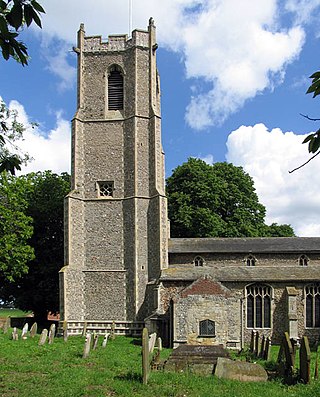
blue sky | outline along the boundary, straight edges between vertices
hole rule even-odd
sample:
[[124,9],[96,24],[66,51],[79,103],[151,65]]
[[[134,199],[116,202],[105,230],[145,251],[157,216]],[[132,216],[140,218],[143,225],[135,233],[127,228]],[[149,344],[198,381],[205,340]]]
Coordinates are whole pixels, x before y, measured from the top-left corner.
[[[304,135],[320,127],[300,116],[300,112],[315,117],[320,117],[319,100],[304,94],[310,82],[308,76],[320,68],[320,31],[319,24],[320,0],[255,0],[161,0],[131,0],[133,10],[132,27],[146,29],[150,15],[155,19],[159,48],[157,52],[162,94],[162,128],[163,144],[166,155],[166,175],[170,175],[173,169],[191,156],[203,158],[208,162],[229,161],[244,168],[253,178],[261,202],[267,207],[267,222],[290,223],[300,236],[320,235],[320,222],[317,218],[320,210],[320,190],[317,176],[320,164],[318,157],[302,170],[289,175],[288,171],[309,158],[306,147],[300,144]],[[24,68],[12,61],[0,61],[0,95],[7,104],[18,110],[22,121],[28,126],[30,122],[39,122],[39,128],[27,128],[22,148],[30,153],[34,159],[23,172],[52,169],[56,172],[70,171],[70,121],[75,113],[76,95],[76,55],[71,50],[76,41],[76,32],[83,21],[87,35],[101,35],[105,39],[112,33],[128,33],[129,25],[128,11],[130,0],[95,0],[93,4],[83,0],[53,1],[41,0],[47,13],[43,20],[43,29],[27,29],[21,35],[28,47],[31,58],[28,66]]]

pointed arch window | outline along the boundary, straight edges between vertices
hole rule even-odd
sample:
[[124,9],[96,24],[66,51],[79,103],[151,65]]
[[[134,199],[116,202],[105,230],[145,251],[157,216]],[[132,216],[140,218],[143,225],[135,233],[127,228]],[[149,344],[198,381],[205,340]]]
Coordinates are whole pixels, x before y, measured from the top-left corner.
[[204,259],[200,256],[196,256],[194,259],[194,266],[199,267],[203,267],[204,263]]
[[256,262],[256,258],[252,255],[248,255],[246,259],[245,258],[246,266],[255,266]]
[[301,255],[299,258],[299,265],[302,266],[308,266],[309,258],[305,255]]
[[246,287],[247,326],[249,328],[271,328],[271,287],[266,285],[254,284]]
[[109,68],[108,73],[108,110],[123,110],[124,104],[124,89],[123,74],[121,69],[118,65],[114,65]]
[[306,327],[311,328],[320,328],[320,283],[315,283],[305,287],[305,303],[306,323]]
[[207,319],[199,322],[199,336],[206,337],[214,337],[215,335],[215,322],[209,319]]

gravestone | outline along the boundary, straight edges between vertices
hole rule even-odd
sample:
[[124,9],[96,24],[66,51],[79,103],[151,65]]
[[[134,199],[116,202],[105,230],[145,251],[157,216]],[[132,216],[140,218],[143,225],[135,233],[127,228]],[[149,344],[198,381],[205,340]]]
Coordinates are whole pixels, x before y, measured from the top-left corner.
[[255,335],[256,331],[252,330],[251,334],[250,347],[250,349],[249,347],[251,353],[254,353],[255,347]]
[[149,354],[153,353],[157,337],[156,333],[152,333],[149,337]]
[[95,334],[93,338],[93,343],[92,350],[95,350],[96,349],[98,344],[99,336],[98,334]]
[[150,370],[149,348],[149,337],[147,328],[144,328],[142,334],[142,380],[143,384],[147,384]]
[[264,355],[263,359],[267,361],[271,360],[270,359],[271,344],[271,340],[270,337],[267,337],[266,339],[265,346]]
[[37,333],[37,324],[38,323],[34,322],[30,329],[30,337],[33,338],[34,338]]
[[17,329],[15,326],[12,332],[12,340],[18,340],[19,338],[18,331],[17,333]]
[[106,333],[103,340],[102,345],[103,348],[105,348],[107,344],[109,335],[111,334],[107,333]]
[[264,335],[262,337],[260,349],[259,357],[263,359],[264,359],[265,351],[265,347],[266,339]]
[[158,337],[157,340],[157,345],[158,351],[162,351],[162,341],[161,337]]
[[41,333],[39,341],[39,345],[44,345],[46,343],[48,334],[48,330],[47,329],[43,329]]
[[255,363],[250,363],[242,361],[234,361],[224,357],[218,357],[214,375],[220,378],[235,380],[244,381],[256,382],[267,381],[268,377],[267,373],[264,368],[260,365]]
[[299,353],[300,363],[300,378],[302,382],[306,384],[310,383],[310,365],[311,355],[308,338],[305,335],[302,339]]
[[85,320],[83,327],[82,333],[82,337],[86,337],[87,331],[87,323]]
[[63,337],[65,342],[67,342],[68,338],[68,326],[67,321],[63,321]]
[[279,365],[280,376],[284,376],[285,382],[290,383],[292,382],[294,370],[295,362],[295,352],[292,346],[289,336],[288,332],[285,332],[283,336],[279,352],[277,361]]
[[11,325],[11,318],[9,317],[7,317],[3,325],[3,333],[6,334]]
[[91,347],[91,334],[89,333],[87,333],[84,346],[83,358],[87,358],[89,355]]
[[110,339],[113,340],[115,339],[115,321],[113,321],[111,326]]
[[51,344],[54,342],[55,333],[56,329],[56,325],[55,324],[51,324],[50,328],[49,333],[48,343]]
[[27,340],[28,327],[29,327],[27,322],[23,327],[22,332],[21,338],[25,340],[26,338]]
[[259,333],[260,332],[256,331],[255,338],[254,353],[255,357],[258,357],[259,351]]

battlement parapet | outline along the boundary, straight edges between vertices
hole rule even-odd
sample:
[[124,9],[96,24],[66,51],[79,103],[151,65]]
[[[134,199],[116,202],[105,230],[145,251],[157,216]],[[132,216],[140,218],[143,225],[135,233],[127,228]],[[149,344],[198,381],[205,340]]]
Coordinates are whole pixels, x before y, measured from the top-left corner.
[[127,34],[109,35],[107,41],[103,41],[101,36],[92,36],[84,37],[83,48],[82,50],[85,52],[96,52],[119,51],[123,51],[131,47],[149,47],[149,32],[141,30],[134,30],[132,33],[132,37],[128,39]]

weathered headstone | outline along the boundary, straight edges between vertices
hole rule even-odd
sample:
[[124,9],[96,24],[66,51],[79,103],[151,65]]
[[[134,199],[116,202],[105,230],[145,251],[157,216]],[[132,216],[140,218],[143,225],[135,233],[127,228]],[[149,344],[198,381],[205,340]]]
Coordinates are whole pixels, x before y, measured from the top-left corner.
[[24,325],[22,331],[22,333],[21,338],[25,340],[26,338],[27,340],[28,326],[29,328],[28,323],[27,323],[25,324]]
[[255,340],[254,353],[255,357],[258,357],[259,351],[259,333],[257,330],[255,336]]
[[219,378],[230,379],[234,380],[256,382],[267,381],[268,377],[267,373],[264,368],[260,365],[255,363],[250,363],[242,361],[234,361],[227,358],[222,357],[218,357],[214,375]]
[[152,333],[149,337],[149,354],[153,353],[157,337],[156,333]]
[[82,333],[82,337],[86,337],[87,333],[87,323],[85,320],[83,327]]
[[33,338],[34,338],[37,333],[37,324],[38,323],[34,322],[30,329],[30,337]]
[[295,362],[295,353],[290,340],[288,332],[285,332],[283,336],[278,356],[278,360],[280,375],[284,377],[285,378],[285,382],[290,383],[292,380],[294,370]]
[[250,349],[249,347],[251,353],[254,353],[255,347],[255,335],[256,331],[254,330],[252,330],[251,334],[250,347]]
[[305,335],[302,339],[301,344],[299,355],[300,361],[300,378],[303,383],[308,384],[310,381],[310,365],[311,355],[308,338]]
[[63,329],[62,329],[64,341],[67,342],[68,338],[68,326],[67,321],[63,321]]
[[147,328],[143,328],[142,339],[142,378],[143,384],[147,384],[150,370],[149,351],[149,337]]
[[267,336],[265,346],[264,355],[263,359],[267,361],[271,360],[270,359],[271,344],[271,340],[269,336],[268,338]]
[[48,330],[47,329],[43,329],[41,333],[39,341],[39,345],[44,345],[46,342],[48,334]]
[[49,332],[48,343],[51,344],[54,342],[55,333],[56,329],[56,325],[55,324],[51,324]]
[[110,339],[113,340],[115,339],[115,321],[113,321],[111,326]]
[[158,351],[162,351],[162,341],[161,337],[158,337],[157,340],[157,345]]
[[99,336],[98,334],[95,334],[93,339],[93,343],[92,350],[95,350],[96,349],[98,344]]
[[87,333],[84,346],[83,358],[87,358],[89,355],[91,347],[91,334],[89,333]]
[[106,333],[103,340],[102,345],[103,348],[105,348],[107,344],[108,340],[110,334],[108,333]]
[[6,319],[5,323],[4,321],[3,329],[3,333],[6,334],[11,325],[11,318],[8,316]]
[[265,348],[266,339],[264,335],[263,334],[261,342],[260,349],[259,357],[263,358],[262,359],[264,358]]
[[14,327],[12,333],[12,340],[18,340],[19,338],[18,332],[16,327]]

